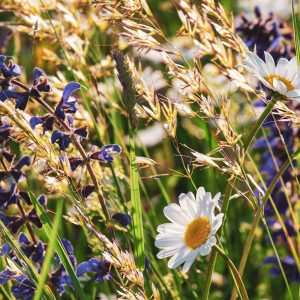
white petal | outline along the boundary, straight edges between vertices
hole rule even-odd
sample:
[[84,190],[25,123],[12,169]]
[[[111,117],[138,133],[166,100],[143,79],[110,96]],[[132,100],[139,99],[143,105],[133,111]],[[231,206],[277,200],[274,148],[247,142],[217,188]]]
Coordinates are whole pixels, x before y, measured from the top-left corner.
[[215,205],[216,206],[217,206],[221,196],[221,193],[220,192],[218,193],[213,197],[212,201],[214,201]]
[[221,214],[216,215],[213,220],[212,225],[212,230],[211,234],[215,234],[220,227],[222,223],[224,214],[223,213],[219,213]]
[[287,88],[285,84],[281,81],[275,78],[273,78],[273,84],[274,90],[283,95],[285,95],[286,91],[287,93]]
[[208,215],[206,215],[210,218],[212,218],[214,215],[215,206],[215,202],[211,200],[210,199],[210,203],[209,201],[207,212],[208,210]]
[[286,93],[286,97],[291,98],[293,98],[300,97],[300,91],[299,89],[297,90],[293,90]]
[[209,244],[206,244],[202,245],[199,249],[199,253],[201,256],[205,256],[209,254],[211,251],[211,246]]
[[211,247],[217,243],[216,237],[213,235],[211,235],[207,241],[206,244],[209,244]]
[[181,225],[172,223],[166,223],[158,226],[157,231],[160,233],[181,233],[183,234],[185,230],[185,227]]
[[169,248],[165,248],[162,250],[157,254],[157,258],[162,259],[168,257],[169,257],[176,254],[178,252],[180,247],[171,247]]
[[293,84],[295,88],[295,89],[299,89],[300,87],[300,68],[298,68],[295,78],[293,80]]
[[180,207],[179,205],[172,203],[173,204],[168,204],[168,206],[164,208],[164,213],[165,215],[171,222],[179,224],[185,226],[189,221],[189,219],[184,215],[183,211]]
[[267,70],[265,62],[255,54],[252,52],[247,52],[248,58],[249,56],[253,64],[255,64],[255,65],[259,71],[259,72],[262,77],[267,77],[265,76],[269,75],[268,70]]
[[159,248],[171,247],[182,244],[184,242],[182,237],[178,236],[164,236],[158,235],[155,241],[155,246]]
[[196,218],[197,216],[197,206],[198,206],[194,197],[193,193],[189,192],[188,194],[181,194],[179,197],[179,201],[180,205],[188,217],[190,221]]
[[274,87],[270,84],[263,78],[259,76],[259,78],[257,75],[257,79],[264,85],[270,89],[274,90]]
[[284,58],[280,58],[277,64],[276,70],[276,74],[280,76],[285,78],[287,77],[288,69],[288,64],[289,64],[288,60]]
[[168,267],[171,268],[175,268],[182,264],[186,259],[186,258],[191,251],[190,249],[185,246],[183,248],[182,246],[178,253],[173,256],[168,262]]
[[204,187],[199,187],[197,191],[196,197],[197,201],[200,201],[204,196],[206,192],[205,191]]
[[211,193],[209,192],[207,192],[204,196],[202,200],[202,211],[200,213],[201,216],[209,216],[209,206],[211,199]]
[[288,67],[288,71],[287,78],[292,81],[293,81],[296,75],[297,75],[298,67],[297,57],[293,57],[289,62]]
[[[260,70],[252,61],[248,60],[244,60],[243,64],[244,68],[246,68],[248,72],[252,73],[256,73],[260,74],[261,73]],[[262,74],[261,75],[262,77]]]
[[213,236],[211,236],[206,243],[199,248],[199,254],[203,256],[204,256],[208,255],[211,251],[212,246],[216,244],[216,238]]
[[182,271],[185,273],[188,272],[188,271],[195,260],[198,254],[198,250],[195,250],[191,252],[186,259],[186,262],[184,263]]
[[275,73],[276,69],[275,63],[273,57],[269,54],[271,53],[265,52],[264,51],[266,65],[269,72],[270,74]]
[[220,205],[219,205],[221,194],[220,192],[216,194],[212,200],[214,203],[216,208],[217,206],[220,210]]

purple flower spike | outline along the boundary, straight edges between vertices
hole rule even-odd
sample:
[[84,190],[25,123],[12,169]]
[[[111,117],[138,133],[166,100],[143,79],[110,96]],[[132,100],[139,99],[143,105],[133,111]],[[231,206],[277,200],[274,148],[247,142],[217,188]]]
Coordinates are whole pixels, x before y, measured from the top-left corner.
[[71,82],[67,84],[64,89],[62,97],[63,102],[67,102],[72,94],[77,90],[80,89],[80,84],[76,82]]
[[8,140],[10,137],[10,131],[12,127],[12,126],[8,124],[3,124],[0,120],[0,145],[5,145]]
[[51,140],[51,141],[53,144],[56,143],[59,145],[59,149],[62,150],[63,150],[67,149],[71,141],[70,136],[65,134],[62,132],[58,130],[56,130],[52,133]]
[[[17,183],[20,179],[20,178],[25,176],[26,175],[22,172],[22,168],[27,165],[28,167],[30,164],[30,157],[28,156],[24,156],[24,157],[20,159],[20,160],[15,166],[11,166],[7,172],[5,171],[0,171],[0,180],[2,180],[7,177],[12,176]],[[10,155],[10,157],[8,156],[9,160],[11,157]]]
[[32,205],[30,198],[28,194],[28,193],[21,191],[20,193],[19,191],[19,196],[21,196],[21,198],[25,201],[27,205]]
[[92,280],[101,283],[106,279],[108,280],[110,277],[110,263],[106,261],[102,261],[96,258],[93,258],[89,260],[78,265],[76,272],[76,274],[78,277],[82,276],[87,273],[94,272],[96,273]]
[[95,186],[90,184],[85,186],[84,186],[81,191],[81,195],[85,198],[86,198],[92,193],[95,191]]
[[114,155],[117,155],[121,153],[122,152],[122,148],[118,145],[116,144],[113,144],[104,146],[98,151],[91,154],[90,153],[90,158],[92,159],[101,161],[106,163],[110,163],[113,161]]
[[67,293],[66,287],[69,286],[74,290],[74,287],[71,279],[67,272],[66,272],[62,266],[55,271],[50,274],[50,280],[52,284],[58,292],[61,297],[63,294]]
[[[73,266],[77,265],[76,264],[76,259],[74,255],[74,249],[70,241],[66,240],[67,239],[62,239],[62,242],[65,249]],[[62,263],[60,259],[56,253],[55,254],[55,258],[57,263],[62,266]]]
[[5,208],[10,205],[12,204],[16,204],[18,200],[17,196],[17,192],[16,185],[12,185],[10,189],[11,190],[2,190],[4,189],[0,188],[0,207],[4,207]]
[[30,96],[29,92],[18,92],[11,90],[5,89],[0,92],[0,101],[4,102],[5,100],[10,99],[14,99],[16,102],[15,108],[22,110],[26,110],[25,109],[29,100],[29,96]]
[[78,110],[77,103],[77,99],[71,96],[76,90],[80,89],[80,84],[76,82],[70,82],[65,86],[60,103],[57,106],[55,110],[55,114],[60,120],[64,120],[65,118],[65,113],[74,113]]
[[30,242],[26,235],[22,232],[21,232],[18,239],[18,243],[20,246],[20,247],[27,257],[30,257],[33,252],[34,252],[35,248],[34,244]]
[[42,224],[35,210],[36,209],[30,209],[32,210],[28,213],[27,217],[29,221],[35,225],[38,229],[42,228]]
[[54,117],[50,115],[44,115],[46,116],[39,117],[35,116],[30,119],[30,125],[32,129],[35,129],[35,127],[41,124],[42,124],[43,129],[43,133],[45,133],[47,131],[53,131]]
[[81,139],[86,139],[88,136],[87,126],[83,126],[83,127],[78,128],[73,132],[78,135],[79,135]]
[[72,157],[74,158],[69,158],[70,167],[72,171],[75,171],[78,167],[79,166],[83,163],[83,159],[78,157]]
[[10,280],[14,277],[15,273],[10,270],[7,269],[0,273],[0,285],[3,285],[4,284]]
[[[7,228],[8,227],[10,222],[8,218],[5,214],[0,213],[0,219],[4,224]],[[1,255],[1,250],[0,252],[0,257]]]
[[18,239],[18,243],[20,246],[22,250],[29,259],[31,257],[34,262],[38,263],[42,263],[44,259],[44,254],[45,252],[44,245],[42,242],[38,242],[37,245],[31,242],[23,232],[21,232]]
[[3,55],[0,55],[0,69],[2,73],[3,77],[7,78],[18,77],[20,76],[21,72],[19,65],[18,65],[14,63],[10,60],[8,64],[6,66],[5,61],[7,57]]
[[32,256],[32,259],[34,262],[42,264],[44,260],[45,251],[44,246],[42,242],[38,242],[37,246],[36,247],[35,251]]
[[40,124],[43,124],[43,120],[39,117],[34,116],[33,118],[32,116],[29,122],[32,129],[35,129],[36,126]]
[[[300,282],[300,272],[298,271],[296,263],[292,257],[288,256],[281,258],[280,259],[281,263],[284,270],[288,279],[292,282]],[[274,278],[280,276],[281,276],[282,273],[280,269],[278,261],[276,256],[270,256],[265,258],[264,263],[267,264],[271,264],[270,275],[270,276]]]
[[38,199],[38,202],[44,207],[46,207],[47,203],[47,197],[44,195],[40,195]]
[[122,227],[127,228],[127,227],[131,222],[131,216],[125,213],[116,213],[112,215],[112,218],[116,220]]
[[30,158],[29,156],[25,156],[20,159],[20,160],[15,166],[16,169],[20,170],[25,166],[29,166],[30,164]]
[[19,276],[14,278],[20,283],[12,288],[11,290],[15,298],[18,299],[30,300],[33,298],[36,288],[32,281],[23,275]]
[[51,88],[48,82],[47,76],[44,71],[39,68],[35,67],[33,73],[33,85],[32,89],[37,91],[38,92],[45,92],[47,93],[51,91]]

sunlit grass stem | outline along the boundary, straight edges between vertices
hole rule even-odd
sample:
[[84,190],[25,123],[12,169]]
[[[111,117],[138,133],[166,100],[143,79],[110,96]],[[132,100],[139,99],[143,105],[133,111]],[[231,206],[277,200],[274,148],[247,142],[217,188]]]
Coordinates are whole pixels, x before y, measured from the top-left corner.
[[[275,105],[277,101],[277,97],[273,96],[269,103],[252,128],[250,132],[247,136],[244,145],[244,150],[246,154],[254,138],[261,127],[263,123],[271,112]],[[210,259],[208,265],[203,291],[203,299],[206,300],[208,299],[211,282],[212,275],[213,271],[216,261],[217,257],[217,253],[214,248],[211,253]],[[229,200],[231,196],[236,178],[234,178],[232,182],[227,184],[226,190],[222,207],[222,211],[225,216],[229,205]],[[251,244],[247,246],[247,252],[249,252]],[[221,230],[223,228],[225,221],[225,217],[222,225]]]
[[[246,240],[241,259],[239,267],[239,272],[242,276],[246,263],[251,246],[254,237],[255,231],[256,228],[261,218],[261,214],[257,213],[256,213],[253,220],[250,231]],[[290,164],[290,160],[288,158],[285,163],[282,165],[280,169],[276,175],[273,179],[266,192],[262,200],[262,207],[265,205],[271,194],[276,185],[277,182],[286,170]],[[292,160],[296,159],[300,154],[300,149],[298,149],[291,157]],[[235,299],[237,294],[236,293],[235,288],[232,293],[231,300]],[[281,265],[280,261],[278,265]]]

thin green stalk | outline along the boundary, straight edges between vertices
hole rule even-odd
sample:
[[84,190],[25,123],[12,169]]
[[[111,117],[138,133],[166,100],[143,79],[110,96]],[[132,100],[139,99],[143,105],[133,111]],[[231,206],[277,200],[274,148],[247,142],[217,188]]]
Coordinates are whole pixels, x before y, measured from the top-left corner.
[[[2,236],[2,237],[9,245],[12,250],[13,250],[14,254],[18,259],[21,264],[21,265],[16,264],[15,261],[8,257],[17,270],[21,268],[19,267],[23,268],[21,273],[23,274],[33,282],[34,286],[38,287],[39,281],[39,275],[36,270],[35,266],[33,264],[25,254],[19,245],[1,220],[0,221],[0,232]],[[45,299],[50,300],[56,299],[54,295],[48,286],[46,286],[44,290],[44,295]]]
[[300,49],[299,40],[300,42],[299,35],[299,28],[298,17],[295,13],[294,0],[292,0],[292,19],[293,25],[294,37],[294,41],[298,63],[300,63]]
[[53,231],[51,232],[51,236],[50,236],[45,258],[43,264],[40,277],[38,287],[37,285],[37,290],[34,296],[34,300],[41,300],[44,294],[44,287],[48,276],[48,272],[51,266],[51,262],[53,257],[54,252],[56,243],[56,236],[58,232],[58,229],[60,225],[60,220],[62,213],[62,207],[63,202],[62,201],[58,201],[56,212],[56,214],[53,225]]
[[133,237],[134,235],[133,241],[135,257],[137,262],[138,267],[143,270],[145,262],[144,257],[144,236],[143,229],[142,212],[142,208],[140,196],[139,181],[139,176],[136,161],[135,146],[133,136],[133,131],[129,120],[129,130],[130,152],[130,184],[131,196],[132,208],[133,230]]
[[4,286],[0,286],[0,292],[3,297],[3,298],[8,300],[12,299],[12,295],[9,295],[7,291],[5,290]]
[[[255,124],[252,128],[249,134],[248,134],[244,143],[244,148],[246,154],[255,136],[261,127],[263,123],[271,112],[277,101],[277,97],[275,95],[270,101],[265,109],[258,119]],[[211,279],[213,271],[216,261],[217,257],[217,253],[213,250],[210,258],[206,275],[204,287],[203,300],[207,300],[208,299],[209,291],[211,283]],[[235,184],[236,178],[234,178],[232,182],[227,184],[222,210],[224,213],[225,216],[226,214],[229,204],[229,200],[232,193],[234,184]]]
[[237,288],[239,289],[242,300],[249,300],[249,298],[246,289],[239,273],[232,261],[230,259],[219,246],[215,245],[214,248],[222,257],[230,269],[230,271],[231,271]]
[[246,154],[251,144],[257,133],[261,127],[263,123],[271,112],[275,105],[278,100],[277,95],[274,95],[271,99],[270,101],[263,112],[258,119],[255,124],[252,128],[250,132],[246,138],[246,140],[243,146]]
[[[79,299],[83,300],[87,299],[85,294],[75,273],[73,266],[70,260],[66,250],[59,236],[56,233],[56,238],[55,249],[64,267],[68,273],[71,279]],[[51,234],[54,230],[53,225],[47,213],[42,206],[31,192],[28,192],[31,201],[43,225],[42,230],[50,241]]]
[[[292,240],[289,234],[285,224],[280,213],[279,212],[274,201],[272,197],[270,195],[269,199],[272,206],[276,215],[285,235],[292,254],[296,263],[300,268],[299,258]],[[283,188],[283,191],[286,198],[291,216],[291,220],[292,220],[295,227],[295,229],[297,233],[298,240],[299,242],[299,229],[297,224],[296,217],[294,213],[290,197],[289,198],[288,192],[283,179],[280,176],[280,182]],[[279,171],[279,167],[272,148],[266,136],[265,130],[263,130],[264,136],[270,153],[277,172]],[[291,159],[280,131],[279,132],[289,160],[290,165],[293,165]],[[276,126],[277,126],[276,120],[275,120],[274,116],[273,116]],[[277,129],[279,129],[278,126]]]
[[[207,271],[204,285],[203,298],[204,299],[208,299],[209,292],[210,288],[212,275],[216,261],[217,257],[217,253],[218,253],[216,248],[213,248],[211,252],[210,258]],[[223,229],[225,222],[226,213],[228,208],[230,196],[232,192],[233,188],[233,186],[229,184],[228,184],[225,191],[224,200],[222,206],[222,211],[224,214],[224,219],[219,231],[222,234]]]
[[[248,256],[254,236],[256,227],[258,224],[261,217],[261,216],[262,215],[257,212],[255,215],[250,231],[246,240],[245,247],[244,247],[239,267],[239,271],[242,276],[245,267]],[[265,205],[271,194],[276,185],[277,182],[286,170],[289,165],[290,160],[288,158],[286,161],[281,167],[279,171],[273,179],[266,192],[262,200],[262,207]],[[300,153],[300,149],[298,149],[291,158],[292,160],[297,158],[297,157]],[[235,299],[236,297],[236,293],[235,288],[232,293],[231,300]],[[287,287],[289,290],[289,287],[287,283]],[[279,260],[279,265],[281,265],[280,261]],[[268,227],[266,226],[266,227],[268,231]]]

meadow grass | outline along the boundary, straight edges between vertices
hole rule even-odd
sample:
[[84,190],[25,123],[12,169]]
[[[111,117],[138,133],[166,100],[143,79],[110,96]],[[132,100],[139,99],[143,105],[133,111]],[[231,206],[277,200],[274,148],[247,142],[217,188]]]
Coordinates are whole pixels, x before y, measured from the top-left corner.
[[[299,62],[299,29],[297,12],[293,1],[287,23],[280,23],[280,17],[263,15],[257,7],[253,14],[240,17],[239,1],[200,1],[110,0],[94,1],[34,0],[18,1],[4,0],[0,9],[0,59],[1,66],[0,89],[0,229],[1,233],[0,294],[3,299],[271,299],[300,299],[299,172],[299,106],[297,96],[286,95],[291,90],[299,91],[285,70],[286,77],[275,75],[265,77],[269,86],[259,77],[252,74],[245,61],[256,55],[264,60],[263,51],[269,52],[276,62],[283,57],[289,59],[296,55]],[[213,215],[224,214],[215,235],[216,242],[207,253],[198,255],[188,271],[183,273],[182,266],[171,268],[167,258],[157,258],[158,227],[167,222],[167,208],[179,209],[179,200],[197,193],[198,187],[204,187],[212,204],[214,195],[221,192],[220,200],[213,207]],[[176,231],[163,238],[176,238],[181,234]],[[183,238],[187,245],[188,240],[186,228]],[[288,89],[282,93],[282,85]],[[263,71],[257,66],[256,73]]]

